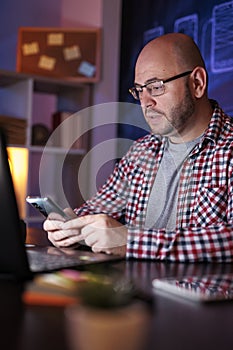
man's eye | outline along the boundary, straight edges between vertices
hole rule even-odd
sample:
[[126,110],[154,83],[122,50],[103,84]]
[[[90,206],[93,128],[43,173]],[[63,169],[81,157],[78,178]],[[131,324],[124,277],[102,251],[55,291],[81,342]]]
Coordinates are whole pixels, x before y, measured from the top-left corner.
[[150,86],[149,89],[153,91],[154,90],[158,90],[162,87],[161,86],[160,84],[154,84]]

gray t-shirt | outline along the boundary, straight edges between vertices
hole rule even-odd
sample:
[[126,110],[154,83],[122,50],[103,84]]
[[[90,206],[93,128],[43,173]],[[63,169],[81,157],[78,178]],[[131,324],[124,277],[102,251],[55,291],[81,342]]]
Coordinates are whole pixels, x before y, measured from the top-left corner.
[[178,191],[180,175],[183,163],[191,151],[201,138],[201,136],[196,139],[186,143],[181,143],[177,144],[173,143],[168,139],[165,148],[162,160],[155,179],[149,199],[146,217],[146,228],[156,228],[154,229],[164,228],[168,230],[174,230],[176,223],[176,218],[178,195]]

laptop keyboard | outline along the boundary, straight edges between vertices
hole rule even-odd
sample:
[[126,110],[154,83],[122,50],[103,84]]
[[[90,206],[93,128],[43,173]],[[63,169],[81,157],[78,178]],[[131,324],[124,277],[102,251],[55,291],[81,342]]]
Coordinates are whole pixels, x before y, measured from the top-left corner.
[[33,272],[42,272],[51,271],[63,268],[74,267],[79,265],[83,265],[89,262],[95,261],[94,255],[92,253],[77,251],[74,254],[73,250],[67,250],[67,253],[59,249],[54,247],[42,248],[35,248],[37,249],[31,248],[27,249],[27,252],[30,269]]

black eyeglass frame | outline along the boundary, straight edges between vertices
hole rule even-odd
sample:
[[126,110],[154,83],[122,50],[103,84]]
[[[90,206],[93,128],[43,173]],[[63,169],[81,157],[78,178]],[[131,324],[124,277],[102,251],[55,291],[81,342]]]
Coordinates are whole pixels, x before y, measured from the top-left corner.
[[[129,89],[129,91],[136,100],[137,100],[141,99],[137,96],[137,93],[139,93],[143,92],[143,88],[145,88],[150,84],[157,82],[159,82],[161,83],[161,87],[166,83],[167,83],[171,81],[175,80],[188,75],[192,73],[192,70],[190,70],[171,77],[165,80],[154,79],[143,85],[137,85],[137,87],[135,87],[135,86]],[[152,95],[150,92],[151,96],[159,96],[163,94],[164,92],[163,90],[163,92],[157,95],[157,94]]]

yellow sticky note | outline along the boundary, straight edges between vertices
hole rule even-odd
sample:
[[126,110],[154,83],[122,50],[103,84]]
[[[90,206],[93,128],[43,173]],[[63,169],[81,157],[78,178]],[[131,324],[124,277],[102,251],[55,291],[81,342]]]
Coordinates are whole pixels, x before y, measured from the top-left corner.
[[39,60],[38,67],[42,69],[49,70],[53,70],[55,66],[56,60],[55,58],[44,55],[41,55]]
[[51,33],[47,35],[47,45],[54,46],[60,46],[64,44],[64,34],[62,33]]
[[22,47],[23,55],[28,56],[26,55],[31,55],[38,54],[39,52],[39,46],[38,42],[30,42],[32,43],[23,44]]
[[80,58],[81,57],[81,53],[80,49],[78,45],[72,45],[74,46],[67,47],[63,49],[64,58],[67,62],[68,61]]

